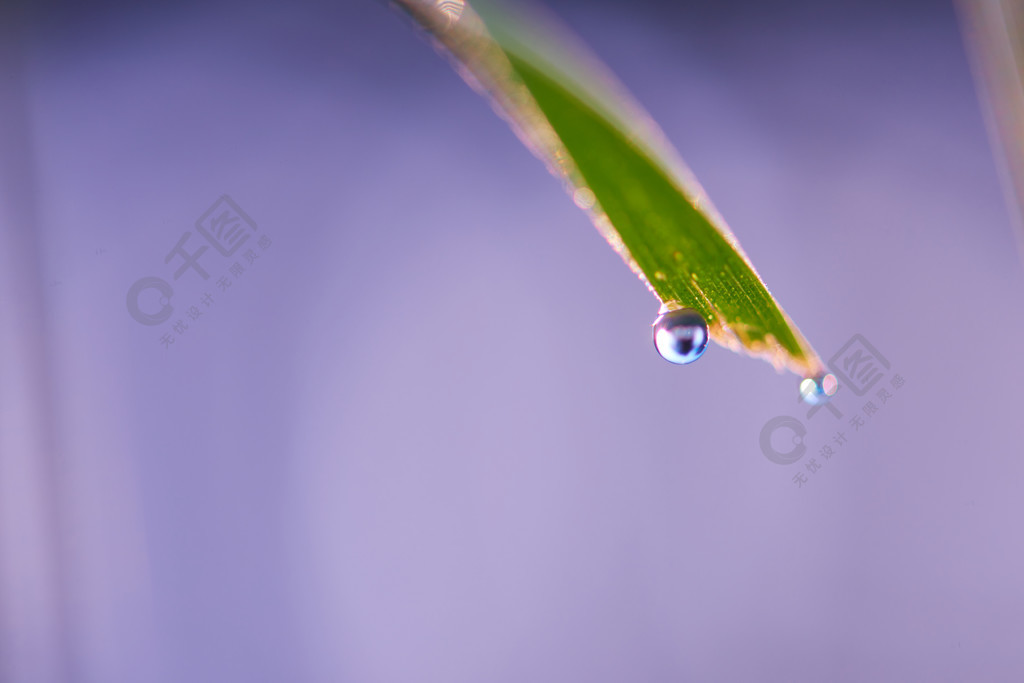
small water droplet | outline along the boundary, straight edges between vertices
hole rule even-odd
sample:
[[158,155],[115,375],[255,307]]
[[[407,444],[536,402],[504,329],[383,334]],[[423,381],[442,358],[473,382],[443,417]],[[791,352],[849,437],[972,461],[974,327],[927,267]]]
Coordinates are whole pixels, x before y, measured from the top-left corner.
[[838,388],[838,382],[835,376],[830,373],[823,373],[813,377],[806,378],[801,381],[799,389],[802,400],[811,405],[822,405],[828,402],[831,397],[835,394]]
[[574,203],[580,208],[586,210],[592,208],[596,201],[596,197],[593,191],[583,186],[582,188],[576,189],[573,195]]
[[663,313],[654,321],[654,343],[659,353],[665,360],[677,364],[686,364],[694,362],[702,356],[706,348],[709,337],[707,323],[699,313],[691,309],[682,309]]
[[661,271],[656,271],[654,274],[655,279],[659,280],[660,281],[664,281],[667,279],[665,273]]

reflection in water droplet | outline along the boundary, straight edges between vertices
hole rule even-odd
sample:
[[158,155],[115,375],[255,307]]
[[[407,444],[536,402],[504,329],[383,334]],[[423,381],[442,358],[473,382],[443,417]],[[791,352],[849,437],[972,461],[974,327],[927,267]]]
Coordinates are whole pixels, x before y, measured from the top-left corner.
[[662,313],[654,322],[654,343],[660,355],[668,361],[677,364],[686,364],[694,362],[702,356],[706,348],[709,338],[707,323],[700,314],[690,308]]
[[445,16],[447,24],[446,28],[451,28],[461,17],[465,8],[465,0],[442,0],[436,3],[436,8]]
[[838,382],[835,376],[830,373],[825,373],[812,377],[803,379],[800,384],[800,395],[803,401],[811,405],[822,405],[828,402],[831,397],[835,394],[838,388]]

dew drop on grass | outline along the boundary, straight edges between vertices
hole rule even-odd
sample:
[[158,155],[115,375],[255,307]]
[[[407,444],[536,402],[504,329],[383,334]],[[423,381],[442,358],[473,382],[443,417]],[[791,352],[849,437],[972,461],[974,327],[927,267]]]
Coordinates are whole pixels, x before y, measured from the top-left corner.
[[665,360],[677,364],[690,364],[702,356],[707,346],[709,338],[707,323],[700,314],[691,309],[683,309],[662,313],[653,323],[654,343],[659,353]]
[[838,382],[835,376],[830,373],[823,373],[813,377],[809,377],[802,380],[799,387],[800,395],[803,401],[811,405],[822,405],[828,402],[831,397],[835,394],[838,388]]
[[580,208],[586,210],[590,209],[595,205],[596,197],[593,191],[585,187],[574,190],[573,197],[574,203]]

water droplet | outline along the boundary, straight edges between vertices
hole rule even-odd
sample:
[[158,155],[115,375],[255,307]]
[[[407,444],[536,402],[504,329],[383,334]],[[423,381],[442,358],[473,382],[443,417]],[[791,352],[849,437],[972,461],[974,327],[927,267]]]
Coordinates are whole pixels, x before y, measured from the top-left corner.
[[660,281],[665,281],[667,278],[664,272],[660,271],[656,271],[654,274],[655,279],[656,279]]
[[802,400],[811,405],[822,405],[828,402],[831,397],[835,394],[838,388],[838,382],[835,376],[830,373],[823,373],[813,377],[806,378],[801,381],[799,389]]
[[702,356],[706,348],[709,337],[707,323],[699,313],[691,309],[682,309],[663,313],[654,321],[654,343],[659,353],[665,360],[677,364],[686,364],[694,362]]
[[574,203],[580,208],[586,210],[592,208],[596,201],[596,197],[593,191],[583,186],[582,188],[576,189],[573,195]]

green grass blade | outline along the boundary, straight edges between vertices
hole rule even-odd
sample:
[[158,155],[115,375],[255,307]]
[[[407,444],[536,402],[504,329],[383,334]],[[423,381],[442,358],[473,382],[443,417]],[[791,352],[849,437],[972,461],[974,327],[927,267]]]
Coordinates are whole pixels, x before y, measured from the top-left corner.
[[524,141],[566,185],[577,205],[587,211],[599,231],[662,303],[662,309],[694,308],[704,316],[715,342],[771,362],[778,369],[788,369],[804,377],[823,373],[822,362],[769,292],[736,240],[681,160],[654,124],[597,64],[589,64],[582,49],[566,51],[567,35],[544,35],[537,29],[551,26],[546,22],[519,23],[490,5],[481,7],[481,15],[460,1],[399,0],[397,4],[422,26],[470,84],[485,95]]

